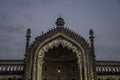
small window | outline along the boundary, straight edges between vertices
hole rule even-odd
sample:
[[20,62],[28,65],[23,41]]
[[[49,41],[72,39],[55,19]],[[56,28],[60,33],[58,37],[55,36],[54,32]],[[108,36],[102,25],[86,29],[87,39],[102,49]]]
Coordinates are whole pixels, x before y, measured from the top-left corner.
[[0,70],[1,72],[2,68],[0,65]]
[[15,72],[17,68],[15,67],[17,66],[14,66],[14,70]]
[[18,70],[19,72],[21,67],[19,65]]
[[5,71],[5,66],[3,66],[2,71]]
[[10,67],[7,67],[7,71],[11,70],[10,69]]
[[13,71],[13,65],[10,70],[11,71]]
[[21,68],[21,72],[23,69],[23,65]]
[[57,72],[60,73],[61,72],[61,68],[59,67],[58,66]]

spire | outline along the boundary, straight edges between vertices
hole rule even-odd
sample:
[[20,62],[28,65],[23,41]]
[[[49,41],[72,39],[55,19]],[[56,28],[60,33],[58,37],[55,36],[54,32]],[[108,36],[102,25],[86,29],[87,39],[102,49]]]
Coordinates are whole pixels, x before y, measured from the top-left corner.
[[94,33],[92,29],[90,29],[89,34],[90,42],[90,46],[92,57],[93,70],[94,78],[96,80],[96,75],[95,77],[96,73],[96,69],[95,65],[96,61],[95,56],[94,44],[94,40],[95,36],[94,38]]
[[90,29],[89,34],[89,35],[93,36],[91,35],[94,35],[94,33],[92,29]]
[[29,59],[29,44],[31,35],[31,31],[29,27],[26,32],[26,43],[25,56],[24,54],[25,57],[24,62],[25,62],[23,70],[24,72],[24,77],[23,75],[24,80],[28,80],[28,78],[26,78],[26,74],[27,76],[29,71],[28,65],[29,67],[29,61],[28,63]]
[[29,27],[26,32],[26,52],[27,52],[29,45],[31,35],[31,31]]
[[30,38],[31,36],[31,31],[29,27],[26,32],[26,37]]
[[60,18],[57,18],[56,22],[56,26],[61,27],[59,26],[64,26],[65,23],[63,18],[59,17]]
[[91,46],[90,44],[93,55],[94,53],[94,33],[92,29],[90,29],[89,34],[90,38],[89,36],[90,40]]

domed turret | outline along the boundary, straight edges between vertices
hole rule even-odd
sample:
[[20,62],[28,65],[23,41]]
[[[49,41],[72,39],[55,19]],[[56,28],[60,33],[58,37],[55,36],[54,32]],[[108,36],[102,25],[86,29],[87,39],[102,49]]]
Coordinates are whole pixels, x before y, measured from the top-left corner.
[[60,18],[57,18],[56,22],[56,26],[60,26],[58,27],[63,26],[64,26],[65,23],[63,18],[59,17]]
[[29,45],[31,34],[31,29],[29,27],[26,32],[26,53],[27,53]]
[[26,32],[26,37],[31,37],[31,31],[29,27]]

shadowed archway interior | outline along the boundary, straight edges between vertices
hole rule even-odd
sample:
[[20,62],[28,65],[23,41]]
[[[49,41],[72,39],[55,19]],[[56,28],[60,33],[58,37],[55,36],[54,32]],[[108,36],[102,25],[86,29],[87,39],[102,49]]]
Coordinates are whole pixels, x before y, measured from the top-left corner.
[[48,50],[48,52],[46,52],[44,58],[44,62],[42,66],[42,79],[45,80],[79,80],[79,74],[80,74],[77,62],[77,58],[75,53],[70,49],[66,48],[68,47],[64,47],[61,45],[56,46],[58,47],[53,47],[53,48]]

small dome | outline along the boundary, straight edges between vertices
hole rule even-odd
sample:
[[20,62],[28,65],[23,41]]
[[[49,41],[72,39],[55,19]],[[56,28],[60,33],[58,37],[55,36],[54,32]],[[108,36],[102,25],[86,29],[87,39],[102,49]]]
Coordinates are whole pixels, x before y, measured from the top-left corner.
[[64,26],[65,23],[63,18],[59,17],[60,18],[57,18],[56,22],[56,26]]
[[90,35],[94,35],[94,33],[92,29],[90,29],[89,34]]
[[29,27],[26,32],[26,35],[29,36],[31,35],[31,29]]

